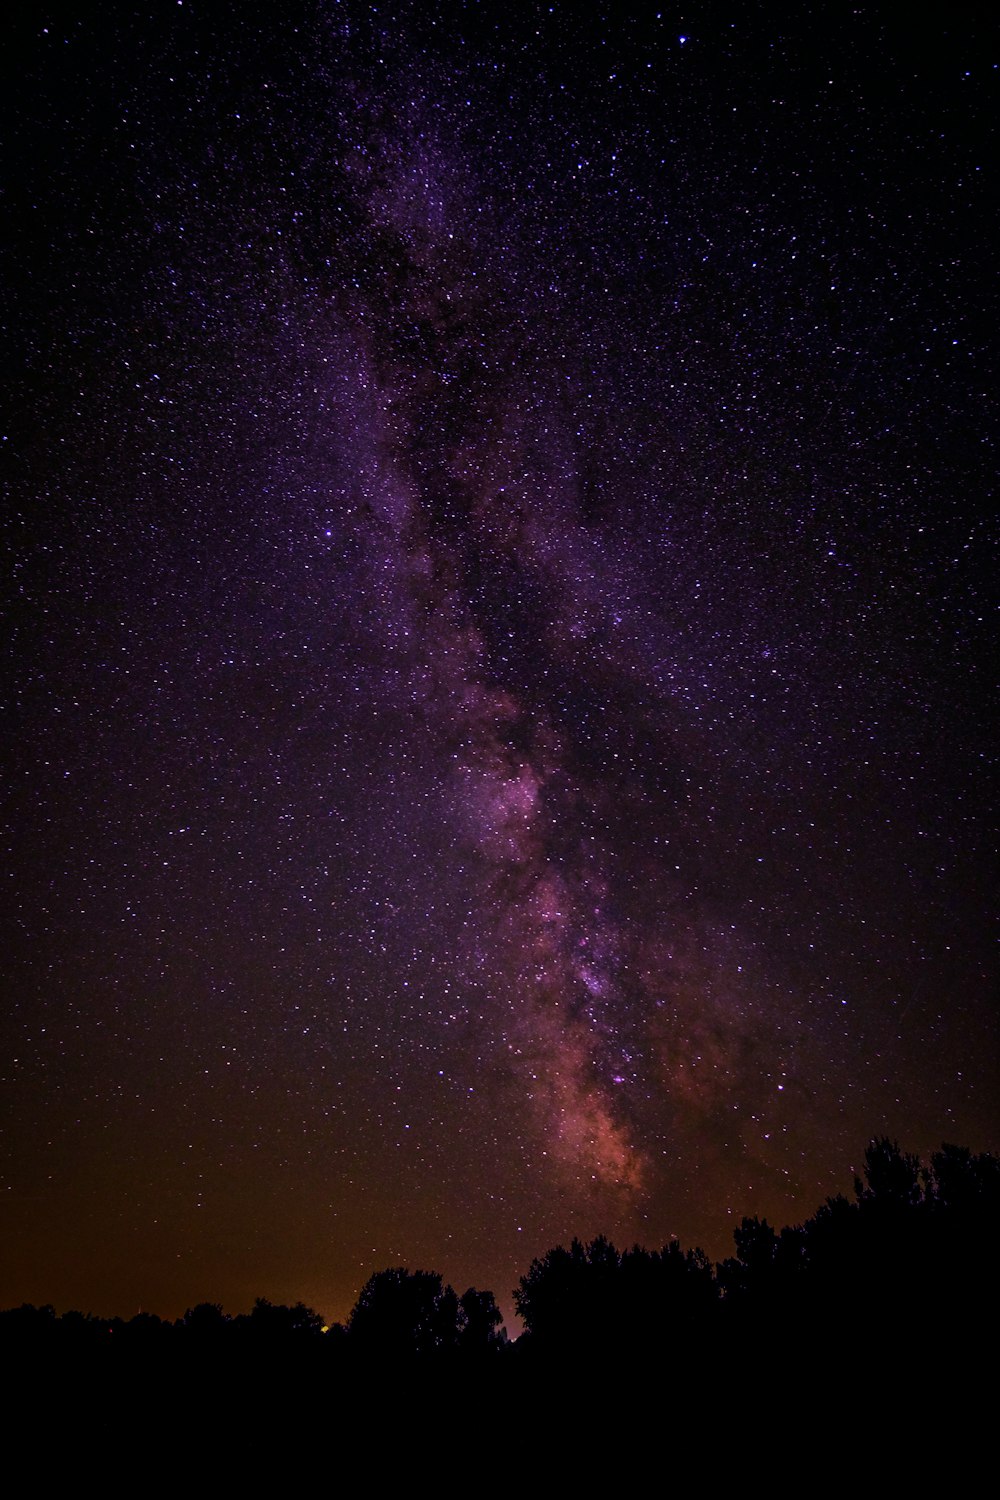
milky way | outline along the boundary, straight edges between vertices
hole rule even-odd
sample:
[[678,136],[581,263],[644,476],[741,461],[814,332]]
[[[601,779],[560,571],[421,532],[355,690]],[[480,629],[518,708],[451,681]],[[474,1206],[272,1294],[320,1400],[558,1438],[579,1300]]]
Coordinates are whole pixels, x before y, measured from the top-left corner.
[[995,1023],[988,987],[989,556],[988,273],[989,46],[972,28],[920,34],[882,7],[845,16],[628,9],[614,18],[551,7],[355,5],[169,6],[32,20],[16,38],[7,114],[13,484],[6,528],[12,585],[5,1041],[7,1267],[0,1296],[116,1310],[302,1297],[341,1317],[372,1269],[420,1264],[507,1295],[532,1256],[578,1232],[725,1251],[735,1215],[793,1220],[848,1183],[867,1136],[887,1131],[925,1154],[946,1138],[995,1149]]

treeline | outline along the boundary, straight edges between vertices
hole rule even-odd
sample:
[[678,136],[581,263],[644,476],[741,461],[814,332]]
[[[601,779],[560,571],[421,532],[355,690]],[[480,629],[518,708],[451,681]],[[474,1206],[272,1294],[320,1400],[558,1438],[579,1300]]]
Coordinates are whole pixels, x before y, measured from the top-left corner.
[[1000,1158],[945,1144],[926,1167],[888,1138],[871,1140],[864,1155],[864,1178],[855,1178],[853,1198],[831,1197],[806,1222],[777,1231],[764,1219],[745,1217],[734,1232],[735,1254],[714,1266],[700,1250],[683,1251],[675,1242],[656,1252],[637,1247],[620,1252],[605,1239],[553,1250],[533,1264],[514,1295],[530,1344],[547,1354],[705,1348],[728,1353],[738,1346],[795,1351],[876,1348],[928,1347],[996,1319],[997,1293],[994,1263],[1000,1216]]
[[15,1344],[36,1348],[120,1349],[138,1352],[184,1352],[211,1356],[268,1354],[320,1352],[326,1361],[367,1355],[382,1360],[452,1356],[457,1359],[490,1354],[506,1344],[507,1338],[493,1294],[470,1288],[460,1297],[435,1273],[394,1268],[374,1274],[364,1286],[347,1325],[325,1325],[322,1315],[301,1302],[283,1306],[258,1297],[250,1313],[230,1317],[218,1303],[199,1303],[174,1322],[144,1311],[129,1319],[105,1318],[73,1311],[58,1316],[52,1306],[23,1305],[0,1313],[0,1349]]
[[470,1288],[460,1296],[435,1273],[394,1267],[371,1276],[345,1325],[326,1326],[320,1314],[300,1303],[284,1307],[259,1298],[250,1314],[230,1317],[215,1303],[198,1304],[173,1323],[146,1312],[124,1321],[27,1305],[0,1313],[0,1347],[6,1352],[109,1351],[126,1365],[251,1361],[262,1353],[270,1364],[336,1370],[545,1368],[553,1362],[659,1357],[665,1351],[690,1364],[751,1346],[758,1350],[845,1349],[845,1335],[874,1349],[923,1349],[988,1326],[997,1309],[995,1254],[1000,1204],[1000,1158],[945,1144],[926,1167],[886,1137],[870,1141],[853,1197],[831,1197],[807,1222],[777,1231],[764,1220],[746,1217],[735,1231],[735,1255],[715,1265],[698,1249],[618,1249],[606,1238],[554,1248],[532,1263],[513,1294],[525,1334],[509,1343],[493,1293]]

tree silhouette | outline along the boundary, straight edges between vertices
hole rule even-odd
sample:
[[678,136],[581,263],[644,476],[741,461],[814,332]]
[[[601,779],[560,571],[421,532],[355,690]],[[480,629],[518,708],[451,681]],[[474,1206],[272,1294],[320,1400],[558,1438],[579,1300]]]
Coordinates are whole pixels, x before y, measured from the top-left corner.
[[968,1224],[978,1223],[992,1231],[997,1229],[997,1212],[1000,1201],[1000,1158],[987,1154],[975,1155],[967,1148],[945,1143],[932,1157],[930,1171],[926,1173],[927,1197],[934,1210],[958,1216]]
[[568,1251],[562,1246],[554,1247],[542,1257],[533,1260],[528,1272],[523,1276],[514,1292],[515,1307],[530,1338],[551,1345],[563,1345],[574,1342],[581,1331],[581,1315],[585,1313],[587,1301],[587,1253],[582,1243],[574,1238]]
[[576,1238],[568,1249],[557,1247],[535,1261],[515,1292],[515,1304],[531,1341],[540,1348],[564,1353],[584,1350],[626,1353],[682,1339],[699,1320],[709,1323],[718,1296],[711,1264],[700,1250],[685,1252],[674,1242],[658,1252],[636,1246],[622,1254],[603,1236],[585,1246]]
[[300,1301],[292,1306],[271,1304],[266,1298],[257,1298],[249,1318],[250,1331],[253,1336],[270,1340],[280,1339],[314,1337],[321,1332],[324,1320],[321,1314],[308,1307]]
[[181,1326],[187,1335],[201,1339],[219,1339],[226,1333],[231,1320],[223,1311],[221,1304],[204,1302],[187,1309],[181,1321]]
[[470,1287],[458,1301],[458,1334],[457,1347],[463,1356],[475,1358],[494,1353],[507,1342],[507,1338],[500,1310],[491,1291],[480,1291]]
[[918,1157],[903,1152],[896,1141],[886,1137],[872,1139],[866,1148],[864,1159],[864,1183],[855,1177],[855,1191],[859,1202],[869,1205],[875,1204],[882,1208],[901,1210],[914,1207],[921,1201],[920,1165]]
[[400,1266],[375,1273],[363,1287],[349,1320],[348,1331],[354,1350],[384,1359],[407,1360],[454,1350],[458,1341],[458,1300],[451,1286],[443,1286],[440,1274],[422,1271],[412,1272]]

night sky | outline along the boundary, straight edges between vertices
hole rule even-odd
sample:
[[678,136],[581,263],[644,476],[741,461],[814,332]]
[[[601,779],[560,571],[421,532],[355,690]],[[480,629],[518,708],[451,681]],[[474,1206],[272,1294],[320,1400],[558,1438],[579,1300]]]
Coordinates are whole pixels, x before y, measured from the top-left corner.
[[868,1137],[886,1132],[925,1156],[944,1141],[999,1147],[992,945],[995,535],[989,502],[998,418],[991,382],[998,38],[974,9],[828,5],[246,4],[24,6],[3,47],[5,724],[0,1307],[28,1300],[108,1314],[299,1299],[341,1318],[372,1271],[399,1264],[494,1289],[503,1307],[532,1257],[575,1235],[726,1252],[743,1213],[794,1223],[850,1183]]

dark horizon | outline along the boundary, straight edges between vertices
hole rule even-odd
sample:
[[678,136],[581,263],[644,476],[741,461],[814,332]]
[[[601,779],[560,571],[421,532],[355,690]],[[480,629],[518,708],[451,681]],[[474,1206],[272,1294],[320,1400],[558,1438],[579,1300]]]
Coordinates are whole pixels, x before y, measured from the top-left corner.
[[946,1141],[999,1148],[995,950],[996,534],[993,370],[997,35],[970,7],[931,21],[890,6],[643,6],[583,16],[561,5],[211,5],[163,3],[84,14],[62,4],[10,23],[3,96],[8,612],[0,1151],[0,1307],[29,1302],[178,1317],[195,1302],[305,1304],[340,1322],[372,1272],[403,1265],[494,1291],[510,1327],[515,1277],[556,1243],[699,1246],[721,1262],[744,1214],[793,1225],[850,1184],[871,1136],[891,1136],[926,1161]]
[[360,1287],[349,1317],[339,1322],[302,1303],[277,1305],[261,1297],[239,1312],[204,1299],[172,1319],[140,1307],[131,1320],[32,1303],[0,1310],[0,1344],[27,1349],[50,1335],[95,1348],[118,1324],[138,1338],[137,1355],[148,1337],[175,1329],[205,1348],[224,1339],[236,1351],[292,1341],[302,1349],[320,1334],[347,1337],[341,1348],[391,1364],[399,1360],[494,1356],[523,1335],[536,1353],[569,1356],[574,1350],[599,1355],[656,1342],[728,1333],[741,1337],[762,1318],[775,1338],[779,1325],[802,1341],[820,1334],[825,1323],[844,1314],[874,1318],[882,1339],[891,1327],[908,1348],[907,1330],[926,1345],[921,1359],[930,1364],[950,1322],[960,1343],[969,1336],[969,1312],[989,1324],[997,1299],[984,1268],[1000,1214],[1000,1158],[947,1142],[926,1163],[886,1137],[869,1140],[851,1195],[832,1196],[801,1224],[780,1227],[747,1215],[734,1230],[732,1254],[715,1263],[696,1246],[616,1246],[603,1235],[586,1244],[575,1238],[533,1259],[512,1291],[517,1324],[505,1321],[493,1288],[467,1288],[461,1295],[437,1273],[424,1268],[385,1267]]

